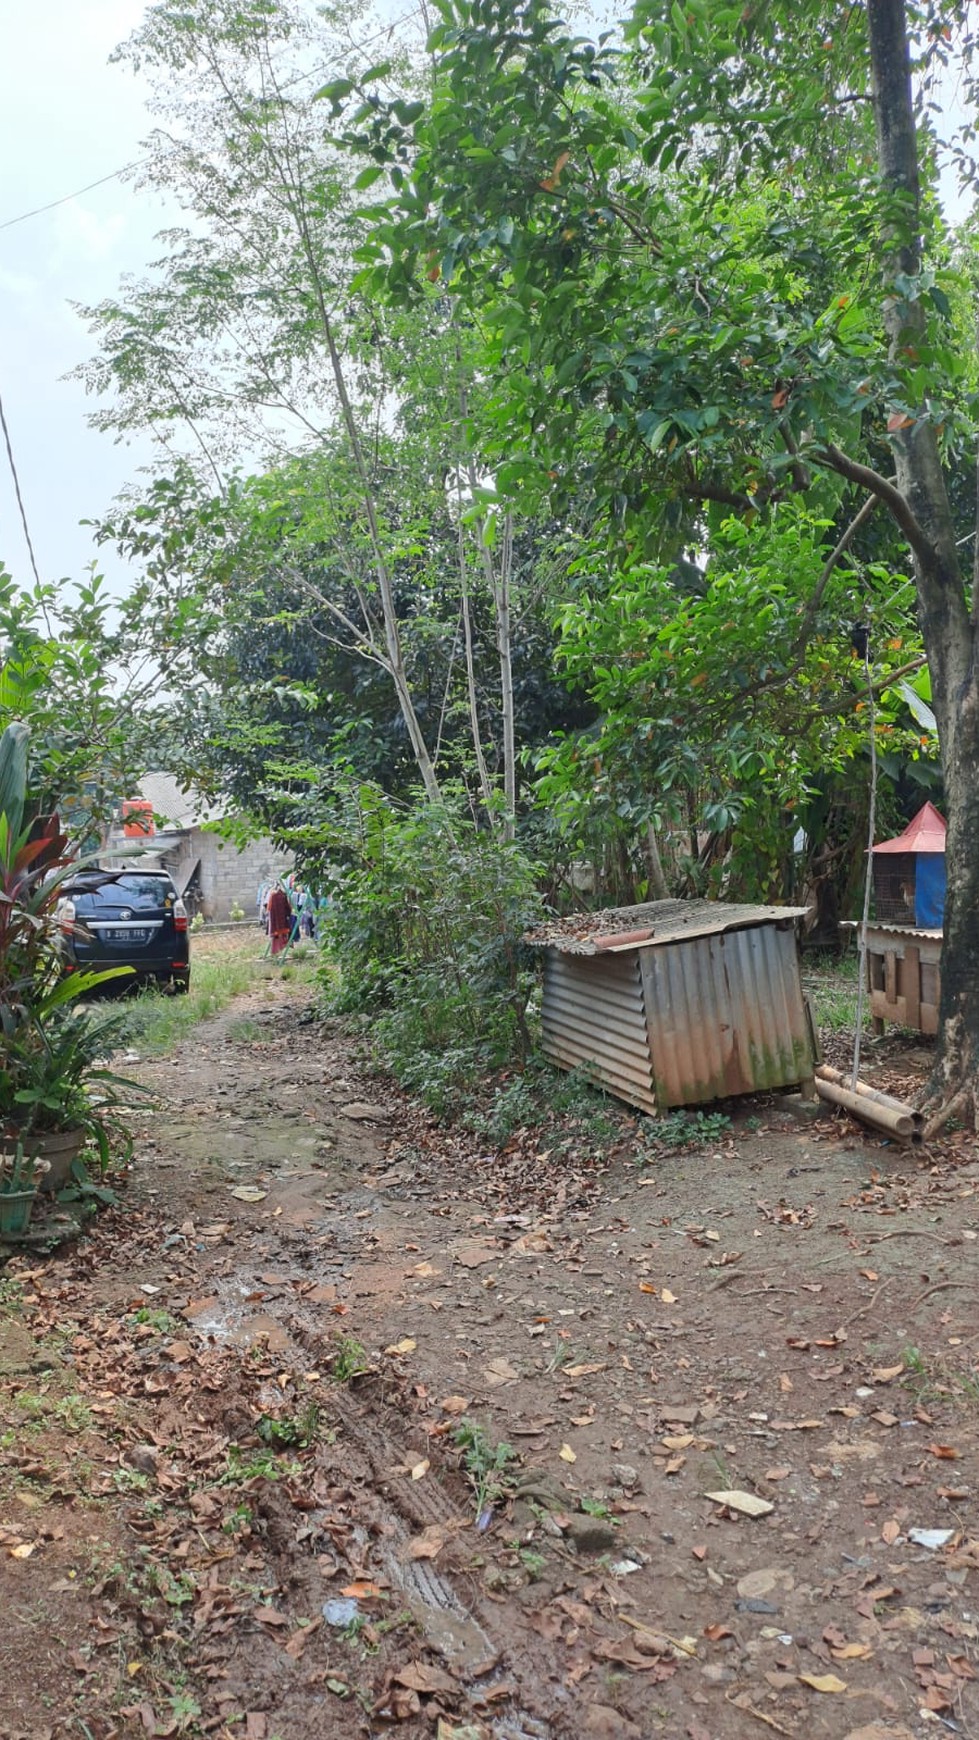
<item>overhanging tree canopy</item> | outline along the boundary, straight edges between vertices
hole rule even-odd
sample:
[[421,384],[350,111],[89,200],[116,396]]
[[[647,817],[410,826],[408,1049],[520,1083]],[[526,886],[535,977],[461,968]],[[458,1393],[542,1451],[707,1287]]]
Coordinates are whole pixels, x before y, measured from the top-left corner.
[[905,8],[904,0],[717,5],[711,0],[638,0],[626,56],[573,37],[537,0],[515,7],[500,0],[446,1],[432,43],[439,71],[433,103],[411,126],[371,93],[351,121],[351,139],[391,173],[395,199],[376,214],[367,268],[373,283],[396,297],[422,275],[469,301],[494,337],[508,456],[498,467],[502,485],[567,490],[583,443],[590,485],[627,540],[659,540],[670,523],[732,507],[750,522],[788,494],[865,518],[871,500],[887,511],[913,559],[922,632],[931,670],[949,815],[948,872],[940,1057],[932,1092],[941,1112],[975,1110],[979,1073],[979,648],[979,582],[969,596],[947,484],[950,470],[973,465],[972,334],[932,187],[936,144],[925,103],[934,66],[959,52],[969,100],[975,97],[965,5]]

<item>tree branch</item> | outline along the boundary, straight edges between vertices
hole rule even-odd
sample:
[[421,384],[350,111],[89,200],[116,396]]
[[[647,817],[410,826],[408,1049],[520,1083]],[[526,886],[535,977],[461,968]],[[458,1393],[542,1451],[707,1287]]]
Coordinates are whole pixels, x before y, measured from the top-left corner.
[[815,455],[819,462],[868,491],[883,502],[902,531],[914,553],[929,567],[934,561],[934,546],[916,517],[906,497],[895,483],[865,464],[853,459],[832,443],[826,443]]
[[795,657],[802,657],[829,581],[838,562],[859,532],[875,511],[880,499],[876,494],[870,494],[844,531],[825,563],[814,591],[806,608],[793,650]]

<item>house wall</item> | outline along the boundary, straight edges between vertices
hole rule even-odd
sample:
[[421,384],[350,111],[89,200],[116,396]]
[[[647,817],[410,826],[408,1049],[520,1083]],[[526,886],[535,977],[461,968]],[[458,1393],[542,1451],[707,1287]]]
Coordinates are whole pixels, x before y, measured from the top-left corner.
[[254,840],[241,849],[211,832],[195,827],[181,834],[177,843],[164,853],[164,861],[179,887],[183,887],[198,861],[203,913],[206,919],[220,921],[229,919],[231,906],[239,903],[248,919],[257,919],[256,895],[260,884],[291,870],[294,862],[291,855],[281,851],[267,837]]
[[205,919],[222,920],[229,918],[231,906],[237,903],[244,909],[247,919],[257,919],[256,897],[259,884],[293,869],[293,855],[278,850],[267,838],[256,839],[241,849],[209,832],[194,828],[191,832],[191,855],[201,861],[200,877]]

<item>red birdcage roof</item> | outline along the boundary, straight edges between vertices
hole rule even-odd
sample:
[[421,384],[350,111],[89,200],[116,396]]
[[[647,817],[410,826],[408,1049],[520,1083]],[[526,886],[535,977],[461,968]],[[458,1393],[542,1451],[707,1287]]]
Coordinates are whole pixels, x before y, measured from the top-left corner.
[[899,836],[873,846],[873,854],[944,853],[946,842],[946,821],[929,800],[921,808]]

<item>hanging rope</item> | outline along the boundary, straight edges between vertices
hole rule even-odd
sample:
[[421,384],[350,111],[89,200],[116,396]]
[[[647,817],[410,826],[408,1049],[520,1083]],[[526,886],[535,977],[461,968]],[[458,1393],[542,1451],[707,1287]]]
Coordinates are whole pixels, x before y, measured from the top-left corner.
[[859,1071],[864,1001],[866,982],[867,933],[872,882],[873,847],[875,842],[877,779],[877,765],[874,692],[870,664],[869,635],[864,650],[864,659],[868,699],[871,771],[869,799],[868,842],[863,907],[858,937],[858,983],[851,1088],[855,1092]]

